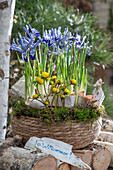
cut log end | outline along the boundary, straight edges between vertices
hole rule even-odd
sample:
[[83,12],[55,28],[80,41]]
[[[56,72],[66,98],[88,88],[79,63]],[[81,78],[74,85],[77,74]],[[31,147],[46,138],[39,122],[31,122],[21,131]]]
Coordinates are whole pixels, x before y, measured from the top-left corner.
[[[33,170],[51,170],[49,169],[53,170],[56,170],[57,165],[56,160],[54,157],[48,157],[44,158],[38,161],[33,168]],[[51,168],[50,169],[50,167],[51,167]]]
[[[73,153],[84,162],[91,167],[92,163],[93,155],[93,151],[87,150],[73,150]],[[77,167],[71,165],[71,170],[81,170],[81,168]],[[84,168],[83,170],[88,170],[88,168]]]
[[[94,143],[98,145],[106,148],[104,151],[106,151],[106,150],[110,152],[109,157],[103,159],[105,160],[106,164],[108,160],[108,163],[110,162],[110,166],[113,167],[113,144],[108,142],[96,141],[95,139]],[[107,154],[104,154],[105,156],[106,157]],[[108,159],[108,158],[109,158],[110,159]]]
[[70,170],[70,168],[69,164],[65,163],[64,163],[60,164],[60,166],[58,168],[58,170]]
[[108,149],[104,148],[101,149],[96,152],[95,153],[93,159],[93,168],[96,170],[101,170],[99,169],[106,170],[109,166],[111,158],[111,155]]

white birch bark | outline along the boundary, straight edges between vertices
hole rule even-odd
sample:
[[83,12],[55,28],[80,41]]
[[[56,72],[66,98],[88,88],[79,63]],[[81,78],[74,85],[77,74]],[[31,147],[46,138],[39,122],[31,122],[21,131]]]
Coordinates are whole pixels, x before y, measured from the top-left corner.
[[[13,17],[15,5],[15,0],[0,0],[0,68],[3,69],[4,73],[5,73],[5,77],[9,77],[9,69],[10,53],[9,48],[10,50],[10,41],[11,33],[13,22]],[[5,134],[6,130],[5,128],[7,124],[7,119],[8,101],[8,93],[9,83],[9,79],[4,79],[4,80],[0,82],[0,139],[4,139],[5,138]]]

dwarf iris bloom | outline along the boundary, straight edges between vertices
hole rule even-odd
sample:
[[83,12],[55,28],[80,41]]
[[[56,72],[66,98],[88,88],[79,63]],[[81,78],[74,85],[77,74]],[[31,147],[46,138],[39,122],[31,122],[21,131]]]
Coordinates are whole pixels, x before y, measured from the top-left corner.
[[[42,41],[40,37],[40,32],[39,32],[34,28],[32,28],[29,24],[29,28],[28,26],[24,27],[24,29],[29,37],[22,37],[20,34],[20,39],[19,43],[16,43],[14,39],[13,41],[13,45],[12,43],[10,50],[15,50],[22,53],[22,59],[26,61],[27,63],[27,52],[31,51],[30,52],[30,58],[33,60],[35,60],[35,50],[34,50]],[[34,40],[35,36],[38,36],[39,38],[39,40],[37,41]],[[31,34],[29,30],[31,30],[32,33]]]

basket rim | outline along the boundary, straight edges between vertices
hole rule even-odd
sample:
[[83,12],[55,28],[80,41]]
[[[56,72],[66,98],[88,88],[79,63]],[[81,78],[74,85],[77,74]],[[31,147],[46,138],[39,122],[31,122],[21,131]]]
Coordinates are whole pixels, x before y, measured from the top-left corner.
[[69,124],[73,123],[86,124],[93,124],[93,123],[98,121],[102,119],[102,116],[99,116],[99,118],[94,120],[93,122],[89,121],[84,121],[80,122],[76,120],[78,119],[73,120],[69,120],[69,122],[64,121],[66,120],[58,122],[53,122],[49,123],[42,121],[39,120],[39,118],[22,115],[18,115],[20,116],[12,115],[11,113],[11,119],[13,119],[13,117],[20,119],[22,118],[32,120],[30,121],[35,120],[37,120],[38,123],[48,125],[62,124]]

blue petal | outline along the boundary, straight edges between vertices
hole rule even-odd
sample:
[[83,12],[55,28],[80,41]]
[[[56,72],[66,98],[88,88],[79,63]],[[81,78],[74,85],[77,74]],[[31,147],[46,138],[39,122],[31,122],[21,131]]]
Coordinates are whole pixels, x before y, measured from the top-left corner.
[[40,36],[40,32],[38,32],[34,27],[33,29],[29,23],[29,28],[30,28],[33,34],[33,35],[38,36]]
[[68,28],[69,27],[65,28],[64,36],[66,36],[68,32]]
[[36,48],[42,41],[40,40],[38,40],[32,48]]
[[22,59],[27,62],[27,54],[28,53],[24,52],[22,54]]
[[10,48],[10,50],[14,50],[18,51],[22,53],[24,51],[16,44],[12,44]]
[[84,36],[81,44],[82,46],[84,44],[86,37],[87,36]]
[[30,58],[33,60],[35,60],[35,49],[31,49],[30,54]]
[[31,36],[29,32],[29,27],[26,25],[27,26],[22,28],[26,31],[25,32],[29,35],[30,38]]
[[36,58],[35,59],[35,54],[31,54],[33,55],[30,55],[31,60],[35,60]]

